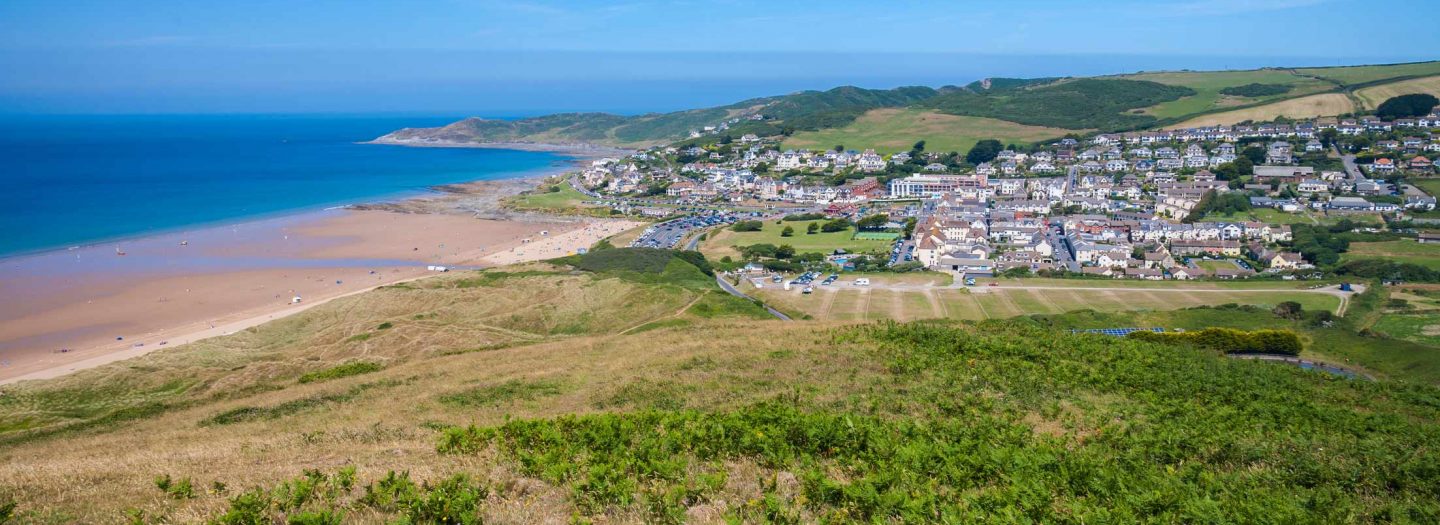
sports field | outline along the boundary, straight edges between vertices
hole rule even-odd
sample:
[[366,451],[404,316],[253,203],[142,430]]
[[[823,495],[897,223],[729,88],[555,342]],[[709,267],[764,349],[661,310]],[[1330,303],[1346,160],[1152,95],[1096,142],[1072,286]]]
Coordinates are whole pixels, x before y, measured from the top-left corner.
[[1285,301],[1297,301],[1307,310],[1336,310],[1340,299],[1331,295],[1295,290],[1207,290],[1199,288],[1177,288],[1177,284],[1169,282],[1170,288],[1098,289],[1039,289],[997,288],[967,289],[955,288],[897,289],[864,288],[846,284],[815,288],[815,293],[808,295],[776,289],[747,290],[768,303],[791,312],[799,312],[821,320],[906,320],[945,318],[976,320],[1038,314],[1054,314],[1086,309],[1105,312],[1170,310],[1204,305],[1249,304],[1268,308]]
[[[740,252],[733,247],[759,244],[790,245],[799,253],[812,252],[830,253],[837,249],[844,249],[852,253],[875,252],[888,252],[891,242],[884,240],[854,238],[857,231],[853,227],[844,231],[836,232],[817,232],[813,234],[806,233],[809,224],[813,223],[823,225],[825,221],[766,221],[761,231],[751,232],[736,232],[728,228],[716,230],[700,245],[700,250],[708,256],[718,258],[728,255],[736,258]],[[793,227],[793,234],[788,237],[782,236],[785,226]]]
[[1004,143],[1031,143],[1060,137],[1073,131],[1039,126],[1030,126],[1001,120],[978,117],[947,115],[924,110],[887,108],[868,111],[850,125],[838,128],[798,132],[783,142],[783,149],[830,149],[837,145],[856,150],[873,149],[883,154],[910,150],[917,141],[925,140],[927,151],[950,152],[966,152],[979,140],[994,138]]

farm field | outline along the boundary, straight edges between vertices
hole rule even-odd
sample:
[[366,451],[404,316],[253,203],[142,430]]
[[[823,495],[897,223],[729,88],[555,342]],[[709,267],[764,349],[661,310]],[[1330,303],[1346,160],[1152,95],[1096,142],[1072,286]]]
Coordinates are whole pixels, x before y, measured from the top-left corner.
[[1205,115],[1191,119],[1169,127],[1173,129],[1235,124],[1247,121],[1264,121],[1273,120],[1281,116],[1292,118],[1306,118],[1337,115],[1351,112],[1355,110],[1353,103],[1345,95],[1337,93],[1326,93],[1278,101],[1274,103],[1248,108]]
[[1005,143],[1030,143],[1060,137],[1072,131],[1039,126],[1031,126],[989,118],[949,115],[917,109],[877,109],[867,112],[852,124],[839,128],[798,132],[784,142],[782,147],[788,149],[829,149],[839,145],[858,150],[871,148],[883,154],[910,150],[916,141],[925,140],[927,151],[951,152],[966,152],[979,140],[993,138]]
[[[1188,72],[1182,71],[1145,73],[1122,76],[1118,78],[1158,82],[1165,84],[1185,86],[1195,90],[1198,94],[1146,108],[1145,112],[1160,118],[1172,118],[1199,113],[1229,106],[1252,104],[1265,101],[1297,97],[1333,88],[1332,84],[1296,75],[1284,70],[1267,69],[1263,70],[1204,72]],[[1254,83],[1287,85],[1293,88],[1287,93],[1261,97],[1233,97],[1220,94],[1220,89],[1245,85]]]
[[1356,84],[1406,76],[1423,76],[1440,75],[1440,61],[1387,65],[1352,66],[1340,67],[1305,68],[1293,69],[1297,73],[1332,80],[1348,85]]
[[[735,257],[740,253],[734,247],[758,244],[789,245],[801,253],[810,252],[818,252],[829,253],[836,249],[844,249],[853,253],[857,253],[889,250],[891,243],[886,241],[857,239],[851,239],[856,231],[853,227],[845,231],[837,232],[819,232],[807,235],[806,230],[809,224],[814,223],[822,224],[827,221],[783,221],[778,224],[774,221],[766,221],[761,231],[753,232],[736,232],[728,228],[714,231],[700,246],[700,251],[717,259],[727,255]],[[791,237],[782,237],[783,228],[790,225],[795,231]]]
[[1037,314],[1057,314],[1081,310],[1108,312],[1171,310],[1204,305],[1247,304],[1269,309],[1283,301],[1300,302],[1305,310],[1336,310],[1340,299],[1330,295],[1300,291],[1266,290],[1194,291],[1200,288],[1176,288],[1173,282],[1170,288],[1106,290],[991,289],[975,294],[970,289],[947,288],[912,289],[870,289],[815,287],[815,293],[808,295],[771,288],[747,290],[768,303],[821,320],[869,320],[892,319],[901,321],[944,318],[969,320],[996,319]]
[[1424,93],[1440,96],[1440,76],[1432,76],[1378,85],[1357,90],[1355,94],[1362,102],[1367,110],[1372,110],[1389,98],[1407,94]]
[[1434,244],[1422,244],[1410,239],[1401,239],[1392,241],[1351,243],[1348,251],[1342,255],[1342,262],[1359,259],[1378,258],[1419,265],[1434,269],[1440,269],[1440,245]]

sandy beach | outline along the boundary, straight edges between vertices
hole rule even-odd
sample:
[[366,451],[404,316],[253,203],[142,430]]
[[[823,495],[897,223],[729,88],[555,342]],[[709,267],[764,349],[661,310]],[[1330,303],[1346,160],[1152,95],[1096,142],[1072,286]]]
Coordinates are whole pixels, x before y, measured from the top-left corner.
[[634,221],[555,218],[548,220],[491,220],[464,213],[421,213],[375,210],[336,210],[224,227],[169,234],[128,242],[121,257],[108,245],[7,260],[0,267],[0,294],[12,299],[0,304],[0,385],[20,380],[48,378],[209,337],[228,334],[374,287],[435,274],[426,266],[439,265],[460,269],[515,263],[567,255],[607,237],[642,224]]

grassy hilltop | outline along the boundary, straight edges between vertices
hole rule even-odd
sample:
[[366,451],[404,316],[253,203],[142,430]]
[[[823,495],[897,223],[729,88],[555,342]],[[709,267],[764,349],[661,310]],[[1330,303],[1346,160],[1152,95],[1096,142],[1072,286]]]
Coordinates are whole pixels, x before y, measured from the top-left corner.
[[[1273,521],[1289,523],[1355,521],[1433,522],[1440,517],[1440,405],[1433,382],[1402,381],[1401,368],[1377,381],[1349,380],[1281,365],[1235,360],[1202,348],[1070,333],[1065,328],[1127,321],[1130,316],[1078,313],[983,321],[854,324],[774,321],[755,304],[720,293],[699,254],[612,248],[541,264],[440,276],[341,299],[263,326],[52,380],[5,387],[0,403],[0,510],[18,522],[414,523],[499,521],[714,522],[726,521],[1093,522]],[[1334,338],[1353,325],[1315,330],[1258,309],[1241,315],[1199,308],[1194,314],[1299,330],[1311,341]],[[1365,298],[1351,312],[1362,317],[1379,298]]]
[[[399,130],[383,138],[397,140],[433,140],[455,142],[528,142],[642,147],[685,140],[689,132],[737,118],[742,119],[725,132],[735,137],[750,133],[762,136],[786,135],[786,147],[826,149],[838,144],[851,148],[872,148],[887,152],[904,150],[919,139],[962,152],[980,138],[996,138],[1004,142],[1028,143],[1078,133],[1223,124],[1280,117],[1303,118],[1368,111],[1390,96],[1407,93],[1440,93],[1440,61],[1403,64],[1312,68],[1268,68],[1255,70],[1150,72],[1085,78],[988,79],[961,86],[868,89],[850,86],[751,99],[713,108],[629,116],[594,113],[561,114],[515,120],[466,119],[443,127]],[[764,115],[765,121],[748,120],[752,115]]]

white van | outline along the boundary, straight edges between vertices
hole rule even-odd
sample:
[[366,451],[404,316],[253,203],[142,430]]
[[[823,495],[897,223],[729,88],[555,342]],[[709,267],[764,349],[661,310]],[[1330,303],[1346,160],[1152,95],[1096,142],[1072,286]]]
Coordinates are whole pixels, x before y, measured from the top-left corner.
[[869,286],[871,281],[867,278],[857,278],[854,283],[855,286]]

